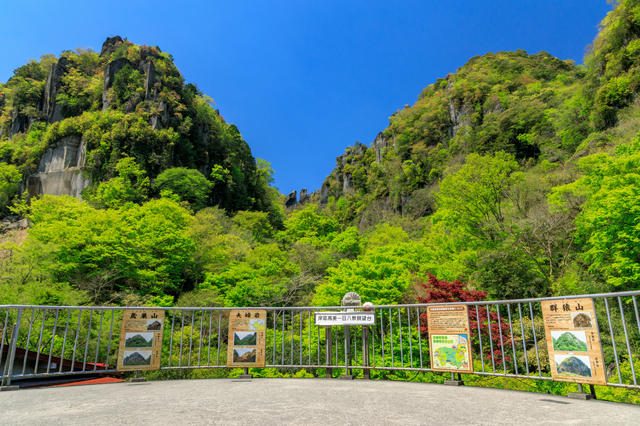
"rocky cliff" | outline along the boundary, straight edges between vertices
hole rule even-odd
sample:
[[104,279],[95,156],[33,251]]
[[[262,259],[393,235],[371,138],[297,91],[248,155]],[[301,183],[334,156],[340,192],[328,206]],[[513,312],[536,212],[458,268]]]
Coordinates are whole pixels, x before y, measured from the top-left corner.
[[27,190],[30,198],[44,194],[51,195],[69,195],[82,199],[81,191],[92,183],[82,173],[86,160],[86,143],[82,137],[74,135],[62,139],[48,148],[40,161],[37,173],[28,177],[22,186],[22,191]]

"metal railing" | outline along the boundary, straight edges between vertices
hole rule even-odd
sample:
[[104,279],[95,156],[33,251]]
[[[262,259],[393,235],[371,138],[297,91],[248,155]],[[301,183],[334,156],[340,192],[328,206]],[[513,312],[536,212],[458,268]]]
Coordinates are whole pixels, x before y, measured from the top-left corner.
[[[551,380],[548,352],[540,302],[546,300],[593,298],[606,368],[608,386],[640,389],[635,368],[640,364],[640,318],[638,308],[639,291],[630,292],[502,301],[455,302],[469,306],[471,337],[469,344],[474,358],[474,374],[480,375],[543,380]],[[266,366],[281,369],[324,369],[328,377],[337,371],[369,377],[372,371],[431,371],[428,340],[425,330],[427,306],[447,304],[375,305],[375,326],[315,326],[314,312],[344,309],[340,307],[300,307],[242,308],[267,310]],[[0,360],[2,385],[8,385],[14,380],[42,377],[115,372],[123,307],[79,307],[2,305],[0,309]],[[161,370],[209,368],[226,368],[229,312],[232,308],[137,308],[136,309],[165,309]]]

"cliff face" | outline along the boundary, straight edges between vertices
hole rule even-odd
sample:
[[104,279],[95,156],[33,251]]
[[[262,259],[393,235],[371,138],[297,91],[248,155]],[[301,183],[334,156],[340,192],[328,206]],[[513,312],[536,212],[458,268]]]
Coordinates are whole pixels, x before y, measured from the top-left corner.
[[73,135],[62,139],[48,149],[40,161],[38,168],[38,173],[29,176],[23,184],[22,191],[27,190],[30,198],[45,194],[50,195],[68,195],[82,199],[81,191],[91,184],[90,180],[82,175],[82,171],[85,165],[86,157],[86,142],[82,137]]

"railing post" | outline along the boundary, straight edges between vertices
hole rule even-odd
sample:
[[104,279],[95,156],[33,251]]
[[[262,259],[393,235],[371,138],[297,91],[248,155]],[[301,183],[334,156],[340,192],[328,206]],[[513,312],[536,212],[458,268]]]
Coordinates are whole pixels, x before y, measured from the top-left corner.
[[[331,326],[325,326],[325,335],[326,357],[326,365],[333,365],[332,356],[332,345]],[[327,367],[326,370],[326,378],[332,378],[332,368]]]
[[0,386],[0,391],[18,390],[20,388],[17,386],[11,386],[11,380],[13,372],[13,368],[15,360],[15,355],[20,324],[22,311],[22,307],[18,311],[18,315],[17,322],[13,325],[11,339],[8,353],[9,357],[5,366],[5,377],[2,382],[2,386]]
[[[370,367],[369,350],[369,326],[363,326],[363,367]],[[370,370],[367,368],[363,370],[363,379],[370,379]]]

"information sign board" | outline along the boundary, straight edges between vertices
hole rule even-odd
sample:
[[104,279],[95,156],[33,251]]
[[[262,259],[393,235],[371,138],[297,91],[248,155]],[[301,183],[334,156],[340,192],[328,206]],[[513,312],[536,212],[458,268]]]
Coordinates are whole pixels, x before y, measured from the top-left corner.
[[576,383],[606,385],[606,378],[601,345],[594,304],[591,298],[545,301],[541,302],[552,376],[553,380]]
[[444,306],[427,306],[427,316],[430,346],[431,367],[433,371],[439,371],[463,373],[473,373],[472,356],[469,341],[469,325],[468,310],[466,305],[448,305]]
[[231,310],[229,321],[229,335],[227,361],[227,367],[265,367],[266,336],[266,326],[267,314],[266,310]]
[[161,355],[162,349],[163,327],[165,314],[164,310],[128,309],[124,309],[123,314],[119,348],[117,363],[117,371],[156,370],[160,368]]
[[375,313],[370,311],[366,312],[315,312],[315,325],[318,326],[358,325],[363,326],[368,326],[375,325]]

